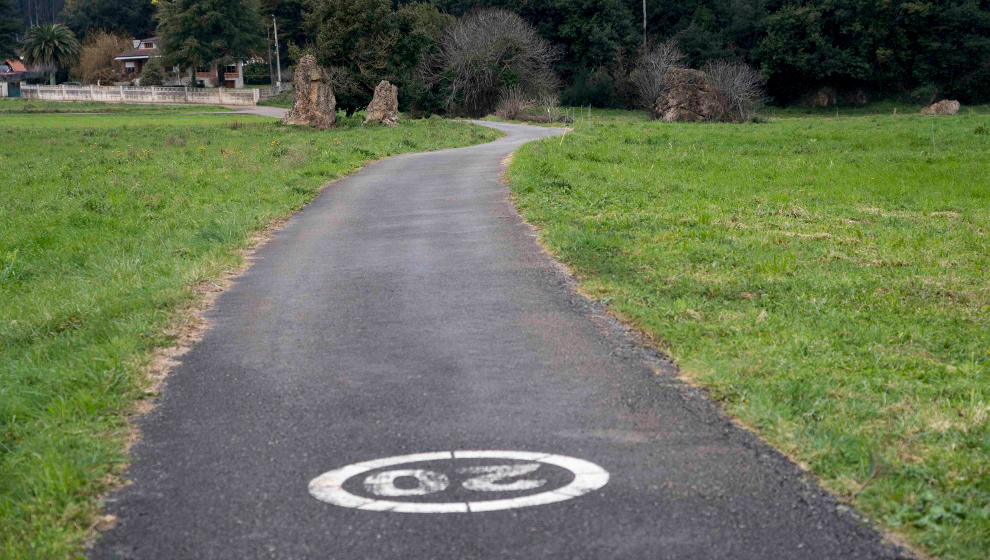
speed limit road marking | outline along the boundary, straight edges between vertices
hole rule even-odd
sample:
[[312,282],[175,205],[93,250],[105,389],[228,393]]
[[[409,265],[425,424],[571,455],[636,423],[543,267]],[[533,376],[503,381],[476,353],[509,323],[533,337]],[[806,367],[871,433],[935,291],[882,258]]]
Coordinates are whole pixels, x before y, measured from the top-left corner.
[[[609,473],[592,462],[567,456],[543,453],[518,451],[444,451],[396,456],[352,464],[323,473],[309,483],[309,493],[318,500],[338,506],[373,511],[386,511],[406,513],[452,513],[483,512],[541,505],[572,499],[603,487],[609,480]],[[563,470],[569,480],[565,483],[555,483],[540,471],[546,466]],[[473,498],[468,500],[462,499],[465,492]],[[511,497],[498,497],[510,493]]]

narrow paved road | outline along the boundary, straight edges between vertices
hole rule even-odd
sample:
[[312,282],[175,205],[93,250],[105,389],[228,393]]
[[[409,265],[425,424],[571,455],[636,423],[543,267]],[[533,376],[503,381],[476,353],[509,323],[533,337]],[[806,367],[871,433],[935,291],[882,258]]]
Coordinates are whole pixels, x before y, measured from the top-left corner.
[[[576,295],[507,201],[508,191],[498,180],[501,160],[523,143],[560,131],[492,123],[509,136],[487,145],[389,158],[330,186],[259,252],[256,264],[220,299],[211,315],[215,325],[169,378],[160,406],[140,422],[144,433],[128,475],[134,482],[112,497],[108,510],[120,518],[117,528],[104,534],[90,553],[95,558],[537,559],[896,558],[899,553],[804,478],[793,464],[720,416],[701,394],[676,381],[670,366],[633,342],[593,304]],[[466,459],[457,450],[509,450],[563,455],[581,462],[514,456]],[[355,463],[423,452],[443,452],[439,456],[360,466],[342,475],[320,475]],[[435,510],[458,507],[465,513],[400,513],[375,509]]]

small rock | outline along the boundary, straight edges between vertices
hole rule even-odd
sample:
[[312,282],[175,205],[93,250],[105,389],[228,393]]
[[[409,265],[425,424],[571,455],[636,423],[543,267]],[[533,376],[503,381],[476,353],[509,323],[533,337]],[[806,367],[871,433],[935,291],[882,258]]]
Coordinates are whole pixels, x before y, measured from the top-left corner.
[[295,99],[292,109],[283,117],[283,122],[287,124],[309,125],[322,129],[327,129],[334,126],[336,119],[336,100],[331,87],[329,76],[326,70],[319,65],[313,55],[304,55],[297,64],[294,74]]
[[375,88],[372,100],[367,107],[367,114],[364,124],[377,123],[381,123],[390,126],[394,126],[398,124],[399,119],[397,93],[397,87],[391,84],[387,80],[382,80]]
[[920,113],[922,115],[953,115],[957,113],[961,107],[960,101],[955,100],[942,100],[922,109]]

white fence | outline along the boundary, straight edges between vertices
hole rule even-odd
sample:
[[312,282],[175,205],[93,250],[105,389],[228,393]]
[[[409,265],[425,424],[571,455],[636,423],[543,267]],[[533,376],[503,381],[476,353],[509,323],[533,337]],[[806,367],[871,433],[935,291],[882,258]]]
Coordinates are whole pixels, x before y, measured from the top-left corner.
[[21,97],[29,99],[60,101],[87,101],[141,103],[174,103],[228,105],[255,105],[260,98],[259,89],[202,88],[178,87],[99,86],[65,86],[21,85]]

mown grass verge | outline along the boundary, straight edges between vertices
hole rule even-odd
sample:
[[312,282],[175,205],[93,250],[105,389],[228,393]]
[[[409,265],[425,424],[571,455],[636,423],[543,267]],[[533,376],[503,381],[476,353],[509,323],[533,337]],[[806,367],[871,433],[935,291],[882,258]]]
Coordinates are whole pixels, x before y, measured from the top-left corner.
[[217,106],[186,104],[188,105],[168,105],[146,104],[87,102],[82,101],[72,102],[49,101],[19,98],[0,99],[0,114],[15,113],[161,113],[230,112],[229,108]]
[[404,121],[398,128],[361,127],[358,119],[342,119],[342,128],[323,132],[284,126],[266,118],[236,115],[61,115],[15,114],[0,117],[0,459],[0,558],[56,558],[81,556],[83,541],[98,510],[97,498],[123,470],[128,413],[144,394],[143,370],[154,350],[173,343],[163,332],[176,318],[176,311],[195,297],[192,288],[237,266],[251,234],[306,204],[326,181],[350,173],[368,161],[394,154],[481,143],[497,137],[497,131],[450,121]]
[[981,110],[953,117],[886,116],[776,119],[764,124],[664,124],[626,113],[576,123],[574,133],[522,147],[508,173],[519,209],[537,227],[549,248],[576,271],[585,290],[644,331],[675,358],[689,378],[709,388],[725,408],[817,474],[828,488],[933,554],[948,559],[983,559],[990,548],[990,161],[990,116]]

